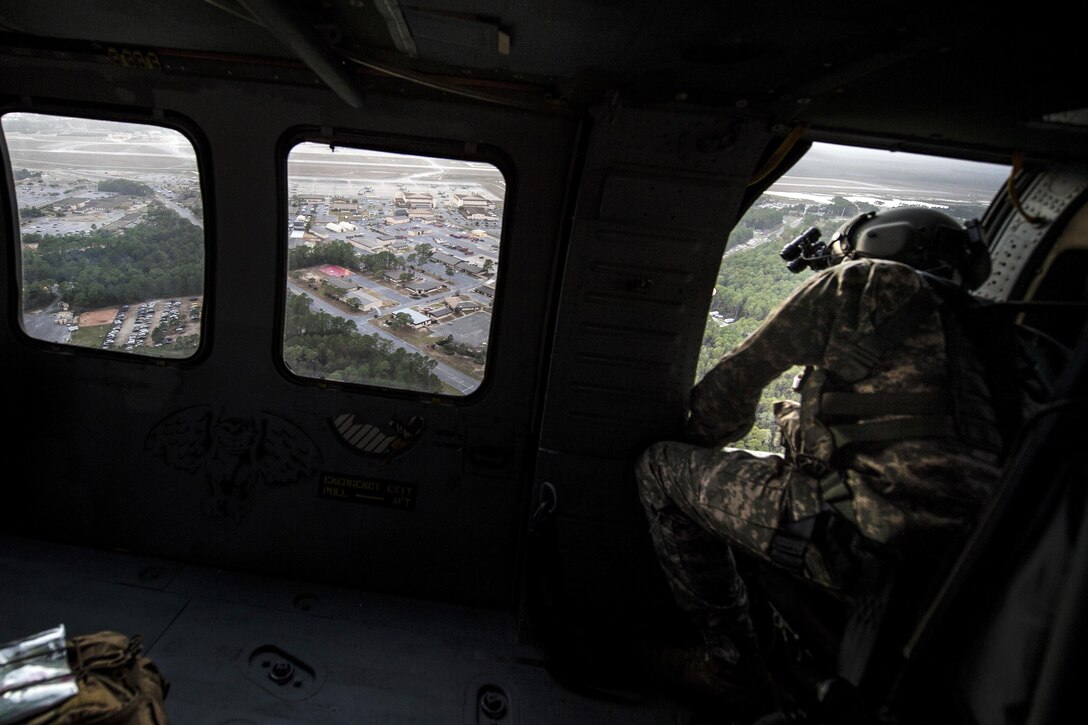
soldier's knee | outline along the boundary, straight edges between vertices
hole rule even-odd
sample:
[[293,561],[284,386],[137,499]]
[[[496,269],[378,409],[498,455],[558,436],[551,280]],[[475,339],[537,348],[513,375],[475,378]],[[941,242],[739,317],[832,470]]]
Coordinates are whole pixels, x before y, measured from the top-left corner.
[[638,458],[635,466],[636,480],[638,484],[640,498],[644,505],[660,508],[667,499],[664,484],[661,477],[661,464],[664,448],[663,444],[658,443],[652,445],[642,452]]

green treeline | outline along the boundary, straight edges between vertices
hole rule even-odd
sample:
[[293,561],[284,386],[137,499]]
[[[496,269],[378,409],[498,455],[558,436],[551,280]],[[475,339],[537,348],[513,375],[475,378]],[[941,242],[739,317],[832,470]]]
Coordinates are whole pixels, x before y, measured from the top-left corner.
[[149,186],[141,182],[117,178],[119,179],[107,179],[103,180],[98,183],[98,191],[111,192],[132,196],[151,196],[154,192]]
[[[736,321],[721,326],[713,317],[708,323],[698,361],[696,380],[700,379],[725,355],[759,327],[765,319],[811,271],[794,274],[789,272],[779,254],[781,247],[792,238],[791,233],[785,233],[785,241],[773,241],[726,255],[723,259],[710,310],[720,313],[719,320],[732,319]],[[739,445],[748,449],[769,451],[774,450],[773,435],[775,428],[772,405],[777,400],[797,398],[791,389],[792,379],[799,370],[793,369],[764,389],[753,428]]]
[[436,360],[417,353],[412,353],[375,334],[359,334],[355,322],[310,309],[311,299],[303,294],[289,294],[286,308],[283,358],[286,365],[298,375],[336,381],[437,393],[443,388],[441,382],[433,372],[437,364]]
[[[782,247],[807,228],[818,225],[827,238],[841,221],[858,213],[857,206],[840,197],[827,204],[805,204],[753,207],[744,216],[730,235],[728,249],[752,239],[756,230],[769,234],[766,242],[753,247],[728,252],[722,260],[710,310],[719,314],[708,321],[696,369],[696,381],[700,379],[731,350],[757,329],[768,316],[812,271],[808,270],[798,274],[791,273],[779,255]],[[734,445],[752,450],[775,451],[773,405],[776,400],[797,399],[791,384],[801,368],[793,368],[765,388],[757,408],[755,423],[746,436]]]
[[202,294],[204,278],[204,239],[202,230],[166,207],[154,204],[141,222],[125,230],[123,235],[98,230],[62,235],[26,234],[23,238],[22,265],[24,309],[32,309],[55,299],[54,290],[77,311],[154,298]]
[[334,264],[354,270],[364,270],[375,275],[380,275],[389,270],[403,267],[406,262],[410,264],[421,263],[430,259],[434,252],[434,247],[428,243],[421,243],[402,261],[394,252],[386,251],[360,255],[350,243],[339,240],[332,240],[313,247],[299,246],[290,250],[288,254],[288,270],[294,270],[324,264]]

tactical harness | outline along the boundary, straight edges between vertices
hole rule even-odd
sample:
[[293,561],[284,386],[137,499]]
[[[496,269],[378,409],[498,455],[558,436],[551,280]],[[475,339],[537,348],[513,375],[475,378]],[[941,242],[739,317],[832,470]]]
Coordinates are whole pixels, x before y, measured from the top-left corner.
[[[1002,447],[995,417],[988,405],[986,375],[980,368],[968,369],[950,365],[951,395],[945,392],[913,393],[864,393],[829,390],[820,391],[817,418],[833,440],[833,458],[853,445],[925,437],[954,437],[977,449],[996,453]],[[855,383],[868,377],[878,362],[908,339],[922,323],[943,308],[953,314],[941,313],[947,358],[961,364],[976,358],[962,349],[973,345],[961,327],[962,313],[978,305],[977,301],[953,283],[920,272],[926,281],[900,308],[883,320],[872,333],[856,341],[844,354],[832,377],[843,384]],[[853,578],[857,568],[856,554],[872,542],[855,540],[863,537],[857,529],[852,491],[832,459],[816,476],[825,511],[796,521],[784,521],[772,539],[769,554],[774,563],[799,575],[804,570],[806,549],[812,541],[820,541],[821,552],[846,583]]]
[[[835,376],[844,383],[855,383],[869,376],[876,364],[888,353],[899,346],[918,329],[922,322],[941,310],[947,358],[958,364],[949,366],[950,396],[943,391],[926,393],[862,393],[829,391],[821,393],[819,405],[821,418],[833,437],[836,451],[856,443],[889,441],[932,436],[958,437],[973,448],[993,452],[1002,448],[995,418],[989,409],[987,375],[979,368],[965,369],[965,365],[976,358],[969,338],[961,328],[961,318],[981,304],[951,282],[919,272],[928,284],[917,289],[909,300],[879,325],[873,333],[857,341],[844,355],[844,360],[836,367]],[[855,418],[855,422],[831,422],[835,418]]]

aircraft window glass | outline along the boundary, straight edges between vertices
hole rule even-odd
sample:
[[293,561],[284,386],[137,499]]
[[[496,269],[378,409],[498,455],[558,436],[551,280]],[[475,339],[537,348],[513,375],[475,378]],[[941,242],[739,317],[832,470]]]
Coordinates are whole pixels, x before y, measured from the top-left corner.
[[466,396],[478,388],[484,376],[499,263],[505,184],[503,174],[491,163],[402,154],[306,142],[293,146],[287,158],[288,199],[286,304],[282,358],[290,372],[303,377],[452,396]]
[[[963,222],[980,218],[1011,172],[1008,166],[904,153],[816,143],[809,152],[755,202],[731,232],[716,283],[696,371],[698,382],[721,358],[755,330],[783,299],[813,271],[790,272],[780,253],[783,247],[813,226],[822,231],[821,242],[829,239],[842,223],[865,211],[908,205],[934,207]],[[792,387],[800,368],[793,368],[764,389],[752,430],[737,446],[752,450],[781,451],[775,437],[774,400],[799,400]]]
[[195,354],[201,340],[205,254],[201,185],[195,148],[179,131],[154,125],[10,111],[0,119],[9,154],[17,204],[20,245],[18,267],[23,329],[30,337],[53,343],[161,358],[187,358]]

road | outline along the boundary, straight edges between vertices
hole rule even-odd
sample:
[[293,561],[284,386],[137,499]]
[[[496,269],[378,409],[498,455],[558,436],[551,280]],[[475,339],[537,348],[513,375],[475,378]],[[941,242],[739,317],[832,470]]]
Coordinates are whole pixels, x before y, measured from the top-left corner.
[[177,212],[180,216],[199,228],[203,229],[203,221],[195,216],[190,209],[184,207],[169,199],[164,197],[161,193],[157,193],[156,198],[167,207]]

